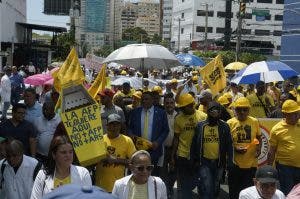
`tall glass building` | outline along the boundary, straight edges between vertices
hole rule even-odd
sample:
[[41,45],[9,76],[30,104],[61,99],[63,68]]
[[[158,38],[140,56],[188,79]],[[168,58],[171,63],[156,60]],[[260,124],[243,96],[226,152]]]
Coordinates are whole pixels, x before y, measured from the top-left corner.
[[87,32],[106,32],[107,30],[108,17],[107,13],[109,10],[109,0],[85,0],[85,20],[84,18],[85,23],[84,24],[86,33]]
[[298,0],[285,0],[284,12],[283,19],[283,33],[281,39],[281,55],[280,57],[281,61],[287,64],[300,73],[300,19],[299,21],[300,13],[300,1]]

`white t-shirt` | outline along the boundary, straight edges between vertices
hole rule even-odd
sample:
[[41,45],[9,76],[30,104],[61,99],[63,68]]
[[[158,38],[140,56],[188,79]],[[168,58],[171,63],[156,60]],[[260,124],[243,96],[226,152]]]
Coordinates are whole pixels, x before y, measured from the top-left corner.
[[[255,186],[251,186],[253,187],[249,187],[241,191],[239,195],[239,199],[263,199],[259,194]],[[274,194],[272,198],[273,199],[285,199],[285,195],[279,190],[277,189]]]

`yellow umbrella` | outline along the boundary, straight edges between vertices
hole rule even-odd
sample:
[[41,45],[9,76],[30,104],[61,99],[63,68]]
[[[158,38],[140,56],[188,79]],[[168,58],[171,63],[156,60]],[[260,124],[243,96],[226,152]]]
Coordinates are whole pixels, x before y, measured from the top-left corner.
[[225,67],[225,70],[232,70],[237,71],[242,69],[247,66],[247,64],[240,62],[233,62],[229,64]]

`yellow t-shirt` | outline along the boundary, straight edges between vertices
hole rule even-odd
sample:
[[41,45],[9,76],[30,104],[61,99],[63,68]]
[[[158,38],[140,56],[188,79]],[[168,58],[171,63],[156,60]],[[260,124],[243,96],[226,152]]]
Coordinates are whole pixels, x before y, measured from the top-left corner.
[[234,160],[235,164],[239,166],[241,168],[246,168],[257,167],[256,149],[256,145],[254,141],[256,137],[261,135],[261,133],[259,127],[259,123],[257,119],[249,116],[248,117],[245,121],[239,121],[236,117],[232,118],[229,120],[227,122],[230,127],[231,135],[232,133],[233,145],[234,147],[238,146],[243,147],[247,147],[247,149],[246,153],[242,154],[238,153],[234,151]]
[[271,106],[275,106],[273,98],[269,95],[267,94],[263,94],[263,95],[259,97],[261,99],[262,103],[261,103],[256,94],[252,94],[246,97],[249,101],[251,106],[250,109],[249,115],[253,117],[260,118],[264,118],[268,117],[266,116],[264,108],[262,104],[266,105],[265,98],[266,96],[269,99]]
[[71,182],[71,176],[70,175],[68,176],[67,177],[63,179],[59,179],[55,177],[54,178],[54,188],[56,188],[63,185],[70,184]]
[[131,181],[130,179],[129,184],[128,199],[148,199],[148,183],[142,184],[136,184],[132,179]]
[[276,153],[276,161],[280,163],[281,164],[289,166],[298,167],[300,168],[300,158],[299,160],[300,154],[300,121],[295,125],[289,125],[284,121],[286,120],[282,120],[276,124],[272,129],[270,135],[270,140],[269,138],[270,145],[277,148]]
[[205,158],[213,160],[218,159],[219,155],[219,139],[218,126],[210,126],[206,125],[204,129],[203,140],[203,155]]
[[181,112],[175,117],[174,128],[174,132],[175,134],[179,134],[179,142],[178,146],[177,155],[181,157],[188,158],[189,160],[190,152],[190,148],[195,129],[197,123],[206,119],[206,114],[200,111],[196,110],[195,109],[195,113],[191,115],[186,115]]
[[[114,164],[105,164],[101,162],[97,164],[96,169],[96,175],[95,184],[109,192],[111,192],[113,188],[114,184],[116,180],[121,178],[124,177],[125,173],[125,167],[124,165]],[[128,137],[124,135],[120,135],[116,138],[112,139],[109,139],[108,137],[106,133],[103,137],[104,142],[106,145],[107,149],[107,153],[115,157],[125,159],[129,159],[131,156],[136,150],[131,138]]]

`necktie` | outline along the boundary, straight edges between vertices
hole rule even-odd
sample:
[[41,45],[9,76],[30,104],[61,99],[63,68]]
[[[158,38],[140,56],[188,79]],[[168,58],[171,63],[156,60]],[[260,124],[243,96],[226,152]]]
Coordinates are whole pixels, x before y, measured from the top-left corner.
[[149,116],[148,110],[145,111],[144,121],[144,125],[143,136],[142,137],[148,140],[148,130]]

